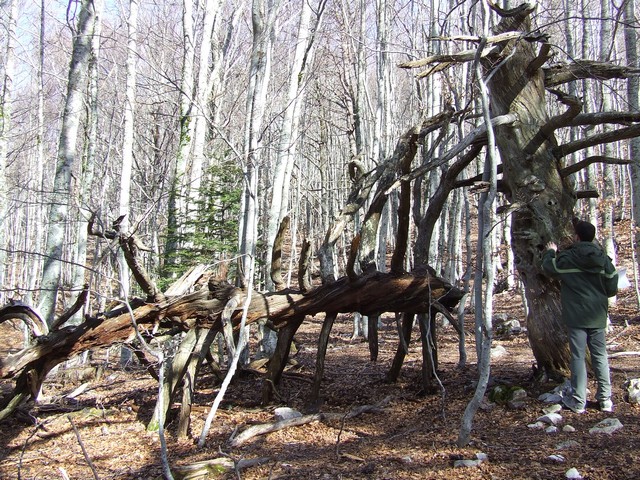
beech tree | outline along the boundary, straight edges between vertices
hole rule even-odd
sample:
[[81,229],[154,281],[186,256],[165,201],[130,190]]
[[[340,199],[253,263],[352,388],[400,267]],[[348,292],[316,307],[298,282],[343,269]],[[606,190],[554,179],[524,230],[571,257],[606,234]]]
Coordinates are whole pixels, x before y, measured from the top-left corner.
[[[498,19],[493,32],[467,36],[469,24],[479,32],[478,4],[452,4],[441,30],[435,17],[424,37],[408,34],[412,42],[398,42],[397,28],[403,6],[389,1],[371,2],[327,2],[324,21],[318,25],[314,75],[306,96],[298,96],[294,74],[283,79],[270,67],[271,53],[284,48],[279,35],[282,20],[298,26],[300,20],[277,17],[279,1],[255,0],[251,15],[240,18],[239,48],[219,63],[220,45],[202,45],[218,35],[216,22],[233,4],[211,0],[192,11],[193,2],[184,3],[183,34],[154,39],[171,47],[139,50],[139,73],[153,71],[158,80],[144,84],[146,95],[136,96],[136,126],[153,117],[134,137],[132,176],[149,173],[167,180],[139,183],[136,206],[154,212],[154,220],[140,230],[154,236],[159,251],[172,214],[166,185],[173,184],[183,211],[206,199],[206,189],[190,189],[191,181],[199,183],[205,163],[215,157],[242,163],[245,185],[238,253],[255,259],[265,233],[268,195],[282,195],[283,205],[291,201],[283,184],[274,193],[268,166],[273,165],[279,141],[290,135],[280,129],[280,116],[290,118],[283,107],[300,98],[299,136],[294,139],[301,167],[291,178],[301,193],[292,223],[299,221],[304,238],[297,291],[253,293],[247,322],[269,321],[278,332],[278,344],[271,362],[263,395],[267,401],[281,374],[292,339],[306,315],[324,312],[311,398],[317,398],[330,331],[339,313],[361,312],[373,319],[385,312],[400,313],[397,354],[386,378],[397,379],[409,343],[414,316],[420,313],[423,347],[423,379],[426,387],[437,364],[435,314],[449,315],[461,296],[457,270],[432,252],[453,244],[462,230],[451,227],[466,207],[467,253],[471,255],[471,224],[477,199],[471,189],[506,200],[493,214],[510,217],[514,263],[525,288],[529,312],[527,321],[533,352],[541,369],[552,375],[566,369],[568,356],[560,322],[558,285],[548,281],[538,266],[547,240],[561,242],[570,236],[570,223],[583,198],[594,196],[570,179],[592,163],[625,164],[627,160],[596,153],[594,147],[639,136],[638,112],[590,111],[593,102],[582,103],[568,89],[571,83],[623,79],[637,74],[636,66],[622,67],[600,61],[569,61],[552,64],[553,36],[540,31],[531,4],[508,10],[495,7],[485,20]],[[137,327],[158,325],[162,333],[187,333],[169,368],[166,397],[175,397],[181,388],[187,406],[194,380],[213,334],[222,333],[233,340],[241,304],[249,293],[199,266],[184,273],[182,281],[163,292],[155,283],[150,252],[142,252],[134,239],[97,221],[89,225],[96,239],[121,248],[144,299],[133,299],[130,310],[117,308],[86,317],[79,326],[65,324],[83,297],[67,311],[57,311],[48,336],[42,319],[28,306],[13,304],[2,311],[1,319],[24,319],[38,340],[25,350],[0,362],[0,377],[17,379],[15,391],[0,404],[4,416],[38,389],[50,369],[76,352],[117,342],[130,342]],[[66,214],[70,163],[76,150],[63,121],[57,182],[61,194],[51,209]],[[385,210],[398,219],[390,243],[396,246],[388,264],[381,265],[376,259]],[[48,256],[58,260],[58,248],[64,237],[59,216],[51,217]],[[479,173],[493,130],[500,163],[483,178]],[[105,187],[99,194],[107,219],[117,213],[117,189]],[[396,50],[417,60],[402,64],[406,69],[427,68],[422,73],[394,71],[395,81],[388,82]],[[492,270],[476,277],[476,288],[486,276],[484,316],[490,315]],[[123,154],[104,155],[103,175],[118,170]],[[322,284],[308,282],[314,254],[319,258]],[[476,89],[481,74],[489,105],[481,112]],[[109,139],[97,138],[103,152],[124,152]],[[40,288],[56,288],[60,274],[53,269]],[[179,131],[180,139],[161,143],[160,129]],[[455,191],[465,192],[466,205],[446,206]],[[114,282],[104,274],[95,290],[114,291]],[[485,269],[492,269],[494,252],[488,244],[483,256]],[[121,119],[124,113],[116,103],[102,115]],[[368,345],[375,360],[377,344],[374,320]],[[483,211],[483,232],[492,231],[492,215]],[[113,48],[116,58],[111,65],[124,64],[122,49]],[[422,5],[425,17],[435,16],[435,5]],[[159,61],[168,51],[180,60],[176,63]],[[157,2],[152,10],[172,10],[164,2]],[[83,94],[82,88],[65,97],[70,102]],[[584,127],[612,125],[606,133]],[[108,86],[111,72],[107,67],[101,85]],[[442,267],[450,271],[451,278],[439,278]],[[195,114],[203,115],[197,134]],[[483,70],[467,67],[476,59]],[[352,42],[343,44],[335,30]],[[395,139],[377,138],[399,132]],[[20,155],[17,169],[27,164]],[[369,75],[380,64],[380,75]],[[213,85],[222,78],[226,88]],[[143,143],[149,131],[154,140]],[[78,34],[76,44],[88,40]],[[467,271],[474,265],[469,255]]]
[[77,31],[74,39],[73,52],[68,75],[67,94],[63,116],[63,123],[61,128],[57,163],[49,214],[50,221],[46,245],[46,259],[43,266],[41,287],[40,308],[48,322],[53,322],[61,275],[61,266],[66,225],[68,218],[72,171],[77,158],[77,147],[78,131],[83,110],[88,66],[91,49],[91,41],[95,25],[95,19],[103,5],[101,1],[84,0],[79,7]]
[[[560,320],[559,285],[546,277],[540,269],[540,259],[548,241],[568,242],[572,236],[572,219],[575,215],[576,201],[586,195],[574,189],[569,177],[592,163],[626,164],[628,160],[603,156],[589,156],[574,165],[565,165],[563,159],[567,156],[593,146],[636,137],[640,134],[639,116],[637,112],[583,112],[583,103],[559,90],[567,83],[587,78],[599,79],[624,78],[638,74],[637,69],[601,62],[584,60],[566,64],[546,65],[551,57],[552,46],[547,36],[531,26],[531,15],[536,8],[530,4],[523,4],[509,11],[491,6],[501,19],[489,37],[464,37],[478,48],[452,55],[436,55],[404,64],[405,68],[428,68],[427,72],[434,72],[451,64],[472,60],[476,54],[480,56],[488,81],[491,114],[494,119],[510,117],[511,121],[495,127],[496,140],[501,160],[501,190],[509,202],[508,210],[512,216],[511,238],[516,267],[524,285],[529,311],[527,322],[529,339],[539,368],[549,374],[556,375],[567,370],[569,354]],[[608,132],[580,136],[574,141],[560,145],[556,136],[557,130],[604,124],[621,124],[626,125]],[[548,91],[567,109],[558,115],[550,116],[547,100]]]
[[[0,71],[1,75],[0,106],[0,265],[4,265],[6,261],[6,249],[8,202],[6,173],[7,169],[9,124],[11,119],[11,100],[14,71],[14,51],[16,39],[17,5],[17,0],[0,3],[0,11],[3,17],[3,27],[5,39],[5,45],[3,67]],[[5,273],[3,268],[0,274],[0,284],[4,284]]]

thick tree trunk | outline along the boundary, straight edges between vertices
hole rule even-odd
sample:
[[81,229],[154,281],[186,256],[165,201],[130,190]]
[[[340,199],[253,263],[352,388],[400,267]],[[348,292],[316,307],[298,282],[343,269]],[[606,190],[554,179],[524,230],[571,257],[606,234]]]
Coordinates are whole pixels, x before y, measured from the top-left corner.
[[[551,240],[562,243],[570,234],[575,195],[570,184],[560,176],[560,163],[553,153],[556,142],[553,132],[545,129],[549,119],[546,110],[544,74],[538,64],[544,54],[534,51],[534,44],[522,39],[504,43],[498,56],[492,55],[485,65],[492,77],[489,83],[492,115],[517,114],[517,124],[496,127],[496,138],[503,164],[503,178],[510,202],[521,206],[513,213],[512,242],[516,267],[523,282],[530,310],[527,320],[529,339],[539,367],[550,373],[565,370],[568,365],[569,354],[566,344],[566,337],[560,321],[561,316],[558,284],[549,280],[541,271],[540,261],[547,242]],[[515,30],[530,32],[529,10],[523,9],[518,15],[504,18],[497,28],[495,34]]]

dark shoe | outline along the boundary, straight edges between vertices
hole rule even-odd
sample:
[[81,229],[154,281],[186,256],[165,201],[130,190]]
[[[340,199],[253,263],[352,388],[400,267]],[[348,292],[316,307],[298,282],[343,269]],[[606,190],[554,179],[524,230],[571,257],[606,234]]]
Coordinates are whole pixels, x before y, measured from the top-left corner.
[[584,406],[579,406],[574,403],[571,398],[563,398],[562,402],[564,407],[572,411],[577,414],[581,414],[585,412],[586,410]]

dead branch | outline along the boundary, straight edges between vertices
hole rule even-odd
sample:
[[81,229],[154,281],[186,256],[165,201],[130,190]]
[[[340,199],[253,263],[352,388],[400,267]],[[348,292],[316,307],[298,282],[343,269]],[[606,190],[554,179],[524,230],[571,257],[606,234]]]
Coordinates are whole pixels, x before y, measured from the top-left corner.
[[[411,187],[410,182],[404,181],[401,185],[398,210],[398,224],[396,238],[396,246],[392,256],[391,265],[390,269],[392,273],[400,273],[404,271],[404,264],[408,243],[410,221],[411,199]],[[411,162],[414,156],[405,155],[399,166],[400,175],[408,174],[411,169]]]
[[49,330],[47,324],[33,308],[23,302],[15,300],[10,300],[9,303],[0,308],[0,323],[12,320],[19,320],[25,323],[30,332],[33,337],[38,337],[47,334]]
[[298,268],[298,284],[300,289],[303,294],[311,290],[311,285],[309,271],[309,266],[311,259],[311,243],[305,239],[302,244],[299,261]]
[[599,193],[595,190],[581,190],[575,192],[576,198],[578,199],[595,198],[599,198]]
[[612,353],[608,355],[608,358],[614,358],[626,356],[640,356],[640,352],[638,351],[625,351],[621,352],[618,352]]
[[574,164],[564,168],[560,172],[560,177],[566,177],[579,171],[587,167],[592,164],[597,163],[602,163],[616,165],[627,165],[633,162],[629,159],[623,159],[598,155],[588,157]]
[[563,158],[568,155],[583,149],[603,144],[636,137],[640,135],[640,124],[635,124],[635,125],[628,127],[597,134],[572,142],[567,143],[554,148],[553,153],[556,158]]
[[140,287],[147,296],[147,300],[151,302],[159,302],[166,299],[155,283],[140,260],[138,253],[139,250],[149,250],[139,238],[134,234],[128,234],[120,231],[120,224],[124,216],[120,217],[113,222],[113,229],[111,230],[97,228],[95,224],[97,216],[95,212],[90,217],[87,227],[88,234],[112,240],[117,240],[128,266],[131,271],[134,278]]
[[611,123],[623,125],[628,125],[640,121],[640,112],[598,112],[594,113],[585,113],[575,116],[567,126],[593,126]]
[[[422,176],[430,171],[443,165],[464,152],[466,148],[476,143],[476,141],[486,134],[486,125],[482,124],[468,134],[452,148],[439,158],[434,159],[428,163],[413,170],[410,174],[401,176],[387,189],[387,193],[401,185],[402,181],[412,180]],[[491,124],[494,128],[498,126],[511,124],[517,121],[517,116],[513,114],[507,114],[492,118]]]
[[83,455],[91,470],[95,479],[99,480],[99,476],[95,467],[83,443],[78,430],[71,416],[67,416],[67,420],[68,419],[72,427],[75,434],[77,440],[81,448]]
[[[358,177],[347,200],[346,204],[327,232],[323,242],[317,253],[320,263],[321,276],[324,283],[330,283],[335,281],[334,272],[333,250],[336,243],[347,224],[364,204],[375,184],[380,183],[383,176],[388,179],[395,180],[398,162],[405,157],[406,153],[411,148],[411,144],[423,139],[427,135],[448,123],[455,114],[451,109],[447,108],[442,112],[423,121],[421,125],[412,128],[405,133],[397,143],[393,154],[373,171]],[[387,194],[391,189],[387,189]]]
[[51,331],[56,330],[66,323],[70,319],[84,306],[88,298],[89,294],[89,285],[85,284],[81,293],[71,307],[61,315],[55,319],[51,326]]
[[283,289],[285,285],[282,277],[282,273],[281,269],[282,265],[282,246],[290,224],[290,216],[285,216],[282,220],[275,238],[272,250],[272,260],[270,268],[270,274],[276,291]]
[[560,102],[568,107],[566,111],[549,119],[537,132],[524,148],[524,155],[533,155],[544,142],[552,140],[554,132],[558,129],[568,125],[572,119],[580,113],[582,109],[582,102],[576,97],[557,90],[549,90],[557,97]]
[[214,459],[197,462],[187,465],[173,467],[172,472],[176,480],[193,480],[205,478],[209,478],[209,474],[216,476],[219,476],[221,472],[229,471],[233,471],[235,466],[232,459],[224,457],[220,457]]
[[322,420],[325,416],[322,414],[312,414],[263,424],[251,426],[232,439],[229,444],[233,447],[237,447],[243,445],[252,438],[295,426],[302,425]]
[[545,87],[552,87],[579,80],[586,79],[604,80],[617,78],[622,79],[640,75],[640,69],[622,65],[615,65],[607,62],[603,62],[588,60],[576,60],[575,62],[567,64],[558,64],[544,68],[545,82]]
[[[2,415],[8,415],[29,396],[35,396],[48,372],[54,367],[72,356],[92,348],[127,342],[135,337],[134,324],[142,330],[157,324],[163,328],[178,328],[186,331],[198,327],[209,328],[215,332],[221,331],[223,311],[229,305],[231,323],[234,329],[239,328],[242,312],[236,308],[231,312],[231,304],[240,305],[247,292],[236,288],[226,282],[210,279],[207,287],[186,295],[152,304],[138,304],[131,313],[127,309],[114,314],[88,318],[80,325],[63,327],[46,335],[40,335],[32,346],[0,360],[0,378],[17,378],[14,393],[0,403]],[[448,308],[453,308],[461,297],[461,292],[442,280],[427,273],[394,275],[375,272],[353,280],[343,277],[332,284],[323,285],[306,294],[287,291],[263,294],[252,292],[247,319],[247,324],[263,319],[270,321],[276,330],[285,329],[291,324],[291,337],[305,317],[321,313],[347,313],[358,311],[369,316],[389,311],[426,312],[435,299]]]

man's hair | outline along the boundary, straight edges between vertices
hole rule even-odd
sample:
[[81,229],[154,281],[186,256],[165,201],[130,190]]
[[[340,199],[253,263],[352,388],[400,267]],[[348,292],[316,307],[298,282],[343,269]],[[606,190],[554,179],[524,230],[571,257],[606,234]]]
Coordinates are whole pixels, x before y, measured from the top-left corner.
[[596,230],[594,225],[588,222],[584,221],[579,221],[575,223],[574,229],[581,241],[590,242],[594,240]]

